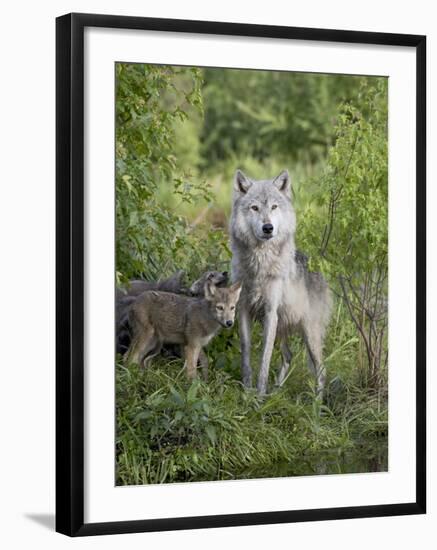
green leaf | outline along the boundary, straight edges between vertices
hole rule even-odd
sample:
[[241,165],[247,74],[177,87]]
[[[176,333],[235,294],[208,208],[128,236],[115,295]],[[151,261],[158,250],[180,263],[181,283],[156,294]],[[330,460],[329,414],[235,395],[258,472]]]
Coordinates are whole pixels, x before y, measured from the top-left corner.
[[198,380],[194,380],[189,389],[187,393],[187,402],[192,403],[196,398],[199,387],[199,382]]
[[170,386],[170,391],[172,395],[173,402],[180,406],[184,405],[184,401],[185,402],[181,394],[172,386]]
[[207,425],[205,428],[205,430],[207,434],[209,439],[214,446],[216,442],[216,431],[215,427],[211,424],[207,424]]
[[135,418],[136,421],[149,419],[152,415],[152,412],[148,410],[149,411],[143,411],[137,414],[137,415]]

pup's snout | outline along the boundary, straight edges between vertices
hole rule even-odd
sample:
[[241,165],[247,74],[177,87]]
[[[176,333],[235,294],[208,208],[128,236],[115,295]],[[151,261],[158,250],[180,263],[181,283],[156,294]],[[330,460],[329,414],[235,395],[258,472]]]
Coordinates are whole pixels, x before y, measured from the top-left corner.
[[227,271],[223,271],[222,274],[223,277],[228,277],[228,272]]
[[233,323],[233,321],[231,320],[227,320],[226,322],[226,326],[228,327],[232,327]]
[[269,223],[267,223],[262,226],[263,233],[267,234],[271,234],[273,231],[273,225]]

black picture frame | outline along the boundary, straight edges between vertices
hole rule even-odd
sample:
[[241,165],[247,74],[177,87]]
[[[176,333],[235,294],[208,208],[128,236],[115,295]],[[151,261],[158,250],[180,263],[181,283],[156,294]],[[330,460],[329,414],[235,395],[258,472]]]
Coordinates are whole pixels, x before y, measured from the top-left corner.
[[[426,111],[426,36],[244,24],[73,13],[56,19],[56,209],[56,273],[57,277],[56,300],[56,531],[71,536],[78,536],[249,525],[417,514],[426,513],[426,381],[425,374],[426,352]],[[416,230],[416,343],[416,501],[405,503],[334,508],[155,519],[84,524],[84,40],[85,27],[98,27],[253,37],[401,46],[415,49],[417,62],[416,83]]]

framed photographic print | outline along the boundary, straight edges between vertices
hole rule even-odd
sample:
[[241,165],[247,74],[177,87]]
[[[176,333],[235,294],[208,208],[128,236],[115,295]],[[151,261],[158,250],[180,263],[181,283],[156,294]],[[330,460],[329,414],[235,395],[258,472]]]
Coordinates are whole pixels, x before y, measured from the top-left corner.
[[423,36],[70,13],[57,19],[57,451],[56,530],[71,536],[183,529],[425,513],[425,40]]

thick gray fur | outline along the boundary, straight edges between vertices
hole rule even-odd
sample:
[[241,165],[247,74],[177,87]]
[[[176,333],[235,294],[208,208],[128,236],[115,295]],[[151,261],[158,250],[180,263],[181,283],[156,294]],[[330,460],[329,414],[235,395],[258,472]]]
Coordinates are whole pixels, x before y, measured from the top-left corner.
[[250,363],[252,321],[258,319],[263,323],[263,349],[257,384],[258,393],[263,394],[267,392],[269,369],[275,339],[280,342],[282,357],[282,363],[276,379],[278,385],[282,385],[288,373],[292,356],[289,346],[289,339],[293,333],[298,332],[303,336],[308,352],[308,364],[316,379],[316,392],[321,395],[327,374],[322,359],[323,344],[332,309],[332,295],[322,274],[309,272],[306,265],[306,257],[296,252],[295,245],[296,217],[292,203],[290,177],[286,170],[274,179],[257,181],[250,179],[238,170],[235,175],[232,211],[230,226],[232,257],[232,281],[241,281],[243,285],[239,307],[239,325],[242,357],[241,364],[243,383],[248,387],[252,387],[252,371]]
[[169,278],[157,281],[135,280],[130,281],[123,291],[129,296],[139,296],[143,291],[154,290],[177,293],[181,293],[184,289],[183,284],[183,280],[185,273],[183,270],[179,270]]

